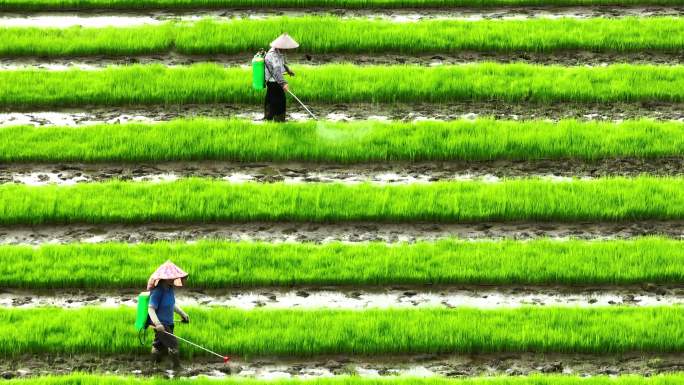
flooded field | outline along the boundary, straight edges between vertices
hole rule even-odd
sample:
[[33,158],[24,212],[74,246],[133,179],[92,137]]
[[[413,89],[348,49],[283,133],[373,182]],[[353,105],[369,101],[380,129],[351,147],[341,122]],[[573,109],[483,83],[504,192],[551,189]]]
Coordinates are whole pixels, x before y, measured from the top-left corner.
[[[6,282],[0,286],[0,380],[15,380],[12,385],[97,385],[146,385],[144,378],[154,378],[155,385],[255,380],[246,385],[267,385],[283,379],[312,381],[312,385],[379,385],[373,379],[415,381],[417,385],[458,385],[510,380],[512,385],[547,385],[559,378],[563,384],[670,385],[663,376],[684,374],[682,259],[684,247],[684,141],[679,140],[684,111],[683,3],[632,1],[616,6],[597,0],[590,5],[528,4],[432,7],[415,0],[386,0],[392,6],[336,0],[322,7],[287,6],[287,0],[256,5],[237,0],[188,7],[177,0],[140,0],[128,11],[124,0],[101,1],[27,0],[35,11],[17,12],[18,4],[0,3],[0,32],[9,37],[0,44],[0,103],[0,138],[9,160],[0,166],[0,258]],[[305,136],[314,124],[282,125],[282,136],[262,123],[267,97],[261,87],[266,76],[252,47],[270,47],[271,31],[288,32],[300,49],[286,56],[305,73],[291,80],[292,88],[323,122],[359,122]],[[529,123],[489,132],[480,126],[429,128],[426,135],[409,137],[421,121],[476,120],[482,118]],[[195,137],[186,135],[190,123],[178,121],[162,132],[157,124],[121,130],[121,124],[207,117],[246,119],[254,135],[247,140],[242,126],[194,121]],[[154,321],[162,304],[137,303],[141,290],[159,291],[176,287],[169,319]],[[404,155],[395,158],[380,139],[359,140],[368,131],[363,122],[402,121],[383,132]],[[166,332],[177,335],[180,349],[161,343],[174,361],[156,362],[151,354],[154,323],[161,323],[155,352]],[[286,95],[286,120],[308,122],[313,120],[291,93]],[[542,124],[566,119],[625,124],[572,126],[550,133]],[[479,161],[378,161],[354,164],[355,159],[486,159]],[[241,34],[205,20],[251,27]],[[288,159],[282,162],[215,161],[211,159]],[[15,147],[23,134],[23,148],[44,149],[22,155]],[[162,265],[155,273],[147,270],[169,258],[183,266]],[[76,128],[97,125],[85,138]],[[244,242],[267,242],[248,250]],[[333,158],[319,157],[323,151],[336,151]],[[312,159],[335,159],[336,163],[315,163]],[[222,99],[248,104],[213,104]],[[169,141],[171,152],[155,151]],[[93,159],[147,160],[97,162]],[[463,139],[482,136],[477,145]]]
[[[423,287],[355,288],[339,288],[303,287],[294,289],[266,288],[256,290],[226,290],[182,291],[178,293],[177,300],[181,306],[219,306],[243,309],[268,308],[282,309],[295,308],[309,309],[318,308],[345,309],[442,307],[447,308],[469,307],[486,309],[513,308],[524,306],[569,306],[576,307],[629,306],[667,306],[684,304],[684,287],[674,287],[654,285],[642,287],[487,287],[459,287],[427,288]],[[137,292],[133,290],[119,292],[69,291],[35,292],[16,290],[3,290],[0,294],[0,307],[27,308],[49,306],[65,308],[78,308],[86,306],[106,307],[137,306]]]

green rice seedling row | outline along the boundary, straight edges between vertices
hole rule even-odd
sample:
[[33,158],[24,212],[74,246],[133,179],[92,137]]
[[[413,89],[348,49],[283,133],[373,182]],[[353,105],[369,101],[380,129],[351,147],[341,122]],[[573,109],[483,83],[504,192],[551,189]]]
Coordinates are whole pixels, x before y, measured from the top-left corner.
[[433,378],[428,379],[412,378],[393,378],[373,379],[354,377],[322,378],[302,380],[253,380],[241,378],[237,379],[208,379],[204,378],[167,380],[156,378],[145,379],[108,375],[101,376],[78,374],[68,375],[4,381],[8,385],[71,385],[75,384],[84,385],[677,385],[684,381],[684,375],[672,374],[656,376],[626,376],[612,377],[606,376],[586,377],[567,375],[540,375],[528,377],[488,377],[455,379]]
[[[204,341],[209,349],[242,356],[309,356],[336,354],[369,355],[385,354],[521,352],[595,353],[652,352],[684,352],[684,311],[676,307],[626,308],[523,308],[511,310],[440,309],[406,310],[389,309],[356,311],[350,310],[240,310],[220,308],[205,309],[193,308],[186,309],[196,327],[176,327],[177,334],[192,341]],[[110,355],[135,352],[144,354],[148,349],[140,345],[132,324],[135,319],[135,309],[109,309],[87,308],[77,310],[37,309],[0,309],[0,321],[5,325],[0,331],[0,354],[7,357],[29,354],[85,354]],[[205,355],[203,351],[187,348],[185,355]]]
[[508,121],[489,119],[413,123],[368,121],[348,123],[309,123],[261,124],[243,120],[221,119],[181,119],[170,122],[154,123],[103,124],[92,126],[47,128],[23,126],[0,128],[0,160],[8,162],[105,162],[215,160],[250,162],[258,161],[285,162],[289,161],[322,162],[342,164],[394,161],[479,161],[499,159],[516,160],[567,159],[593,160],[611,158],[634,158],[647,159],[684,156],[684,123],[642,120],[617,123],[564,120],[555,123],[546,121]]
[[146,9],[161,10],[184,9],[218,9],[231,8],[236,9],[291,8],[301,9],[314,8],[354,9],[368,8],[375,9],[425,8],[447,8],[470,7],[474,8],[535,6],[540,7],[603,6],[677,6],[684,5],[683,0],[270,0],[118,0],[1,0],[0,5],[0,11],[41,11],[78,10],[141,10]]
[[438,182],[426,185],[382,186],[367,184],[349,186],[338,184],[233,184],[228,182],[190,179],[164,183],[116,182],[84,184],[64,187],[50,186],[35,187],[9,184],[0,186],[0,223],[5,225],[28,224],[185,222],[301,221],[328,222],[363,221],[404,222],[428,221],[448,223],[482,221],[610,221],[671,220],[684,219],[684,178],[637,177],[633,178],[607,178],[588,181],[578,180],[556,183],[536,179],[522,180],[508,180],[498,183],[476,181],[458,182]]
[[600,241],[485,241],[475,242],[452,240],[391,245],[383,243],[345,244],[334,243],[325,245],[203,241],[194,244],[178,243],[124,244],[118,243],[27,246],[0,246],[0,272],[3,287],[32,289],[61,288],[134,288],[147,279],[147,274],[169,258],[192,272],[192,286],[198,288],[293,286],[322,286],[453,285],[457,284],[514,285],[623,285],[647,283],[675,284],[684,280],[684,242],[662,238],[641,238],[632,240]]
[[[330,65],[293,69],[302,73],[290,81],[292,88],[301,99],[311,103],[346,103],[363,102],[386,103],[407,102],[440,103],[463,101],[493,101],[551,103],[564,102],[684,102],[684,66],[614,65],[594,68],[483,63],[470,65],[429,68],[414,66],[379,66],[359,67],[351,65]],[[169,68],[158,65],[139,65],[92,71],[79,70],[57,71],[26,70],[0,71],[0,108],[82,107],[87,105],[113,106],[143,104],[263,103],[263,93],[252,91],[250,71],[240,68],[225,68],[211,64],[200,64],[187,67]]]
[[619,52],[660,51],[676,51],[684,48],[684,19],[668,17],[608,19],[604,18],[578,19],[485,20],[481,21],[433,20],[414,22],[408,29],[406,24],[379,20],[353,19],[320,16],[276,17],[263,20],[235,20],[224,22],[208,19],[191,23],[168,22],[164,24],[117,28],[44,28],[30,27],[0,28],[0,56],[138,55],[174,51],[185,54],[228,54],[245,53],[245,63],[251,59],[251,53],[266,46],[266,42],[286,30],[301,43],[306,53],[372,53],[395,52],[406,54],[429,53],[453,53],[461,51],[514,51],[545,52],[575,50]]

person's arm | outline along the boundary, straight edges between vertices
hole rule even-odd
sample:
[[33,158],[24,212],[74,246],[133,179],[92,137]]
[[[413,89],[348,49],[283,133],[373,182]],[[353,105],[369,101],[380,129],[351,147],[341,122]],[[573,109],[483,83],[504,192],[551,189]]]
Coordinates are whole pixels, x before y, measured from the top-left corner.
[[286,71],[286,73],[287,73],[291,76],[295,76],[295,73],[291,70],[287,64],[285,64],[284,67]]
[[155,330],[159,331],[163,331],[165,330],[163,325],[160,321],[156,313],[156,308],[157,310],[161,300],[161,292],[158,290],[153,290],[150,296],[150,300],[148,308],[148,314],[153,324]]
[[153,324],[154,329],[158,331],[163,331],[165,330],[163,324],[160,322],[156,313],[156,309],[149,305],[148,310],[148,314]]
[[189,323],[189,317],[178,305],[174,305],[174,312],[180,315],[183,321],[187,323],[188,321]]
[[274,68],[273,77],[276,82],[284,88],[286,88],[288,84],[286,80],[284,78],[283,67],[281,66],[276,66],[276,68]]

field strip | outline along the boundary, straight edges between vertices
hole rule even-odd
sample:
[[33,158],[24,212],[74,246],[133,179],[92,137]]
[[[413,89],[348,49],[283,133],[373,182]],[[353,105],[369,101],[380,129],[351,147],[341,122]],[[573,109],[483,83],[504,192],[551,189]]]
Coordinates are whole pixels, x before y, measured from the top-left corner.
[[[167,22],[157,25],[148,25],[114,28],[40,28],[32,27],[0,28],[0,55],[8,57],[33,56],[59,57],[70,56],[106,55],[123,56],[164,53],[172,50],[184,54],[231,54],[256,52],[283,30],[298,38],[306,53],[375,53],[398,52],[406,54],[471,51],[487,52],[492,51],[506,52],[517,51],[545,52],[564,51],[634,52],[647,51],[678,52],[684,47],[684,43],[674,38],[684,33],[684,19],[676,17],[608,19],[603,18],[577,19],[484,20],[480,21],[436,20],[419,21],[408,24],[377,20],[306,16],[293,18],[277,17],[260,20],[233,20],[226,23],[208,19],[190,23]],[[633,33],[635,28],[641,31],[637,37]]]
[[[46,245],[37,248],[26,246],[0,246],[0,268],[5,288],[43,289],[109,288],[130,289],[145,281],[147,272],[169,258],[193,273],[193,288],[229,288],[307,286],[344,286],[441,285],[575,285],[581,286],[642,285],[657,294],[663,292],[647,285],[653,284],[666,285],[679,283],[684,275],[682,241],[663,238],[644,238],[629,240],[591,241],[578,240],[488,241],[471,242],[455,240],[389,245],[379,242],[352,244],[283,244],[213,241],[194,243],[156,243],[132,245],[125,243]],[[51,275],[44,276],[45,269],[51,269]],[[136,266],[135,272],[127,266]]]
[[[257,358],[249,361],[235,356],[231,364],[225,365],[209,358],[196,357],[185,361],[183,371],[168,371],[164,364],[155,369],[146,358],[139,359],[128,355],[102,357],[90,354],[68,355],[36,355],[4,359],[0,363],[0,371],[5,379],[17,378],[13,381],[5,381],[9,385],[67,385],[79,378],[78,383],[85,385],[147,385],[145,381],[123,380],[111,375],[173,377],[173,384],[194,385],[202,384],[211,385],[263,385],[284,384],[277,380],[293,379],[308,379],[307,383],[287,382],[288,385],[527,385],[675,385],[682,379],[676,372],[684,368],[679,354],[622,354],[617,356],[569,354],[551,354],[537,355],[526,353],[437,356],[423,355],[392,357],[355,357],[333,356],[308,359]],[[101,374],[92,378],[72,374],[75,367],[81,372]],[[313,378],[337,377],[337,379],[314,382]],[[209,384],[195,376],[207,376],[212,380]],[[245,382],[246,379],[270,380],[266,382]],[[48,375],[69,375],[64,377],[36,377]],[[420,377],[436,377],[427,381],[416,379]],[[150,384],[165,385],[160,379]],[[535,375],[532,380],[520,376]],[[382,379],[382,382],[373,382],[369,379]],[[189,376],[193,381],[182,381]],[[341,377],[354,375],[354,379]],[[488,376],[479,380],[477,376]],[[412,377],[408,383],[405,377]]]
[[543,223],[527,222],[505,223],[483,222],[475,224],[440,224],[426,223],[404,224],[372,223],[318,224],[307,223],[257,222],[226,224],[187,224],[181,225],[154,223],[139,225],[55,225],[0,227],[0,244],[19,245],[61,244],[78,242],[91,243],[116,242],[134,243],[164,241],[191,241],[218,239],[237,241],[255,241],[281,243],[306,242],[323,244],[337,241],[347,243],[377,241],[393,244],[399,242],[434,241],[454,237],[471,240],[494,239],[516,239],[523,240],[549,238],[556,239],[566,239],[573,238],[591,240],[629,239],[640,236],[657,235],[680,239],[684,238],[684,221],[641,221],[626,223],[589,222],[569,223],[549,222]]
[[489,119],[461,120],[446,122],[393,122],[365,121],[341,123],[319,122],[272,124],[259,124],[246,120],[224,119],[182,119],[169,122],[151,124],[145,123],[111,124],[92,126],[43,128],[28,126],[0,127],[0,160],[6,162],[147,162],[213,160],[240,162],[315,162],[333,164],[368,164],[397,161],[412,162],[485,161],[501,160],[520,161],[540,161],[573,159],[589,162],[604,159],[631,158],[635,160],[678,163],[684,156],[684,122],[663,122],[647,120],[625,121],[619,123],[566,120],[551,122],[541,120],[525,121],[509,121]]
[[234,183],[196,178],[160,183],[138,182],[110,182],[79,184],[72,186],[32,186],[9,184],[0,185],[0,223],[5,225],[74,224],[140,224],[151,222],[186,224],[212,222],[216,223],[273,222],[314,222],[318,223],[372,221],[395,223],[437,222],[441,223],[506,222],[532,221],[545,222],[581,222],[604,221],[620,223],[653,220],[680,220],[684,218],[684,179],[672,177],[640,177],[633,178],[610,177],[591,180],[569,180],[556,183],[536,179],[506,180],[495,184],[481,181],[437,182],[429,184],[397,185],[375,185],[371,184],[349,185],[324,183],[290,184]]
[[505,179],[533,177],[556,181],[572,178],[590,179],[611,176],[635,177],[643,174],[663,176],[684,176],[684,160],[679,158],[638,159],[634,158],[613,158],[594,161],[584,161],[571,159],[527,161],[428,162],[409,163],[403,162],[388,162],[380,164],[341,165],[310,163],[237,163],[217,161],[195,161],[152,163],[56,163],[52,164],[20,163],[0,165],[0,184],[11,183],[39,186],[48,184],[71,185],[78,183],[104,182],[116,179],[149,182],[173,181],[181,178],[196,177],[221,179],[236,183],[252,182],[269,183],[277,182],[300,183],[335,182],[350,184],[369,182],[380,184],[407,184],[457,180],[481,180],[495,182]]
[[[493,101],[489,102],[434,103],[350,104],[343,103],[310,105],[316,114],[327,121],[388,120],[405,121],[475,119],[485,117],[509,120],[527,120],[540,119],[556,121],[563,119],[575,119],[585,121],[619,121],[630,119],[678,120],[684,122],[684,103],[617,103],[583,104],[569,102],[556,104],[507,103]],[[193,104],[160,106],[94,107],[86,109],[58,109],[43,111],[25,106],[21,107],[26,111],[0,112],[0,126],[28,125],[45,127],[54,126],[72,126],[115,123],[140,122],[138,123],[167,121],[180,118],[212,117],[217,118],[238,118],[256,121],[263,119],[263,106],[255,103],[250,105],[242,104]],[[290,104],[289,121],[310,121],[311,117],[300,107]]]
[[[684,54],[680,52],[658,52],[645,50],[638,52],[606,52],[566,51],[542,53],[521,51],[509,52],[487,52],[465,51],[454,53],[426,53],[410,55],[398,53],[370,53],[366,54],[350,53],[315,54],[295,53],[287,55],[291,64],[309,65],[317,65],[349,63],[359,66],[380,65],[415,65],[429,67],[448,65],[459,65],[476,64],[480,62],[520,63],[569,66],[603,66],[618,63],[665,65],[679,65],[684,59]],[[177,67],[205,63],[212,63],[226,67],[246,67],[250,64],[251,54],[186,55],[175,52],[168,52],[152,55],[112,56],[103,55],[87,56],[71,56],[67,58],[23,57],[8,57],[0,58],[0,70],[12,71],[31,69],[58,71],[69,69],[98,70],[112,66],[122,66],[134,64],[157,64],[169,67]]]
[[[684,0],[0,0],[0,326],[0,385],[153,385],[679,385],[684,382]],[[183,343],[157,340],[143,318],[156,319],[153,311]],[[140,295],[146,284],[154,294],[178,285],[175,296],[148,307]],[[263,86],[263,61],[270,70],[287,72],[286,81]]]
[[[591,288],[575,287],[484,287],[454,288],[394,287],[383,289],[347,288],[348,289],[307,287],[295,289],[267,288],[246,290],[232,289],[202,291],[184,290],[176,293],[176,301],[183,306],[214,306],[246,309],[264,308],[269,309],[313,309],[317,308],[362,310],[372,308],[453,308],[464,307],[484,309],[513,308],[524,306],[544,307],[549,306],[589,307],[630,306],[634,307],[684,305],[684,288],[650,285],[644,288],[640,287]],[[0,307],[25,308],[46,307],[71,308],[92,307],[109,308],[122,306],[137,307],[137,291],[53,290],[46,292],[36,291],[4,290],[0,292]]]
[[[379,309],[358,311],[352,310],[283,310],[265,309],[243,310],[220,308],[185,308],[193,323],[202,327],[178,327],[175,332],[192,341],[201,341],[211,350],[242,356],[314,357],[318,355],[431,354],[528,352],[543,353],[595,353],[614,354],[635,352],[654,353],[675,353],[684,351],[684,342],[679,337],[684,314],[678,307],[659,306],[655,307],[560,308],[556,307],[485,310],[471,309]],[[4,357],[18,357],[25,354],[55,354],[96,353],[104,356],[122,354],[148,353],[148,346],[141,346],[133,331],[135,308],[108,309],[96,308],[68,309],[36,308],[32,309],[0,309],[0,320],[7,326],[0,335],[0,351]],[[183,356],[206,355],[201,350],[181,349]]]
[[136,12],[37,12],[13,13],[4,11],[0,4],[0,27],[41,27],[66,28],[75,26],[90,27],[120,27],[146,25],[155,25],[167,21],[193,22],[206,18],[222,21],[228,21],[238,19],[264,19],[272,17],[335,16],[342,19],[355,18],[365,18],[373,20],[385,20],[395,22],[414,22],[433,19],[478,21],[483,20],[520,20],[541,18],[546,19],[572,18],[576,19],[597,18],[650,17],[684,17],[684,2],[681,7],[669,6],[626,6],[550,7],[517,7],[480,9],[472,8],[448,9],[429,8],[393,9],[342,9],[326,10],[325,8],[300,10],[290,8],[276,9],[242,10],[238,9],[177,11],[158,11],[140,10]]
[[[461,66],[443,66],[430,68],[417,66],[373,66],[335,65],[293,67],[302,74],[291,79],[291,85],[301,99],[313,105],[320,103],[392,103],[401,102],[446,103],[462,101],[485,101],[530,102],[549,104],[568,101],[589,103],[614,102],[684,102],[684,66],[611,65],[604,67],[572,67],[484,63]],[[168,68],[158,65],[141,65],[109,68],[95,71],[72,70],[64,71],[0,71],[0,109],[31,108],[140,105],[166,105],[228,103],[263,104],[263,94],[246,87],[251,75],[247,68],[225,68],[211,63],[179,68]],[[444,82],[448,78],[460,79],[453,82]]]
[[556,9],[577,7],[640,8],[678,7],[684,5],[681,0],[532,0],[393,0],[310,0],[305,2],[294,0],[205,0],[189,2],[181,0],[143,0],[139,1],[123,0],[30,0],[4,0],[0,5],[2,11],[61,11],[92,10],[96,11],[115,10],[140,11],[151,10],[184,10],[238,9],[253,10],[276,9],[280,10],[297,9],[315,10],[320,9],[331,9],[335,11],[369,9],[377,10],[388,9],[398,10],[403,9],[442,9],[446,11],[457,9],[474,9],[489,10],[499,8],[533,8]]

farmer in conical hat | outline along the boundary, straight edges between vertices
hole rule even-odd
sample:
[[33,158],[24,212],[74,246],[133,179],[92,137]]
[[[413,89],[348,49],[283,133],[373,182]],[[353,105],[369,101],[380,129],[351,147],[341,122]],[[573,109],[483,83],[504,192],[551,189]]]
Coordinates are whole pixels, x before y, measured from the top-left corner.
[[265,100],[265,113],[264,120],[273,121],[285,121],[286,113],[286,94],[289,90],[289,86],[287,82],[284,78],[284,74],[295,75],[287,65],[286,58],[283,51],[298,48],[300,45],[285,32],[270,44],[271,48],[264,57],[265,67],[265,77],[267,90]]
[[182,287],[185,279],[189,275],[170,261],[165,261],[150,277],[147,284],[147,290],[151,292],[148,311],[148,324],[154,328],[155,332],[155,338],[152,347],[152,353],[155,363],[161,362],[164,354],[168,352],[172,360],[175,369],[180,368],[179,352],[177,339],[173,336],[174,328],[174,313],[178,313],[184,322],[189,322],[189,317],[175,302],[175,298],[174,287]]

